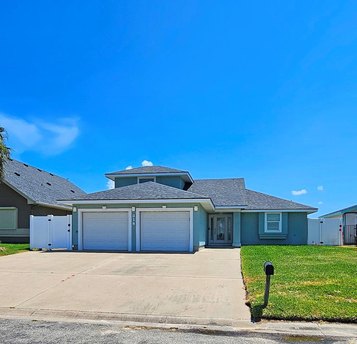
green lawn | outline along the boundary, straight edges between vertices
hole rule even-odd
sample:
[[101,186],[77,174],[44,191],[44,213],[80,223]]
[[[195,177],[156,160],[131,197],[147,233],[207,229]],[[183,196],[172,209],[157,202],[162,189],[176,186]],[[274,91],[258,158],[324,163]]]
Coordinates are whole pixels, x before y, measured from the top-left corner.
[[0,256],[3,256],[18,253],[22,252],[30,250],[29,249],[29,244],[8,244],[0,243]]
[[[301,320],[319,320],[336,321],[357,322],[357,247],[304,246],[246,246],[241,248],[242,262],[242,269],[252,313],[253,318]],[[269,303],[266,309],[262,309],[265,281],[265,275],[263,271],[263,263],[266,259],[272,261],[275,268],[275,275],[272,276]]]

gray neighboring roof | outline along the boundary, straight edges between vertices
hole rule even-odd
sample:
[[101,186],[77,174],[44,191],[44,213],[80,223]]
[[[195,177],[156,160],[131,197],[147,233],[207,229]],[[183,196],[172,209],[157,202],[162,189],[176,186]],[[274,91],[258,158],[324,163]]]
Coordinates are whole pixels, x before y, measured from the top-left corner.
[[68,208],[58,203],[56,199],[73,197],[85,195],[85,192],[75,185],[66,179],[13,159],[6,161],[4,165],[4,182],[30,201],[36,203],[49,206]]
[[187,171],[180,170],[166,167],[162,166],[143,166],[145,167],[132,168],[132,169],[116,171],[117,172],[106,173],[106,175],[120,175],[141,174],[156,174],[175,173],[180,173],[185,174],[185,173],[189,174],[189,172]]
[[146,183],[135,184],[109,190],[87,194],[82,196],[68,199],[63,199],[63,201],[71,201],[73,204],[75,201],[88,200],[124,200],[133,201],[138,200],[183,199],[209,199],[209,197],[168,186],[154,182],[144,182]]
[[334,217],[337,216],[342,215],[349,212],[357,212],[357,205],[354,205],[352,206],[338,210],[338,211],[333,212],[320,216],[322,218]]
[[315,208],[305,205],[283,199],[265,194],[251,190],[245,189],[245,192],[247,204],[246,210],[305,210],[309,212],[311,211],[313,212],[318,210]]
[[246,205],[245,192],[245,185],[244,178],[233,178],[229,179],[203,179],[195,180],[192,186],[187,190],[189,191],[205,195],[211,198],[215,206],[229,207],[227,206],[237,207],[242,206],[243,209]]

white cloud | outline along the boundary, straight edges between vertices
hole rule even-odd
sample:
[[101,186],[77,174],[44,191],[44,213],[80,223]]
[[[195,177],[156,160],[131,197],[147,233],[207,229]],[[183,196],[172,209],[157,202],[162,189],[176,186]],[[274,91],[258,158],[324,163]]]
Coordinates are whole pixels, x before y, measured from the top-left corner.
[[153,163],[152,162],[147,160],[143,160],[142,163],[141,163],[143,167],[148,166],[153,166]]
[[11,117],[4,114],[0,113],[0,126],[4,127],[8,134],[8,144],[9,146],[13,145],[12,149],[16,149],[20,153],[26,150],[30,149],[35,146],[41,141],[42,137],[39,128],[35,125],[24,120]]
[[107,189],[114,189],[115,185],[114,181],[110,179],[107,181]]
[[319,200],[318,205],[322,205],[323,203],[324,202],[320,201]]
[[59,118],[53,123],[46,122],[39,120],[30,121],[0,113],[0,126],[4,127],[8,134],[8,145],[15,153],[20,154],[26,151],[34,151],[42,153],[46,155],[54,155],[59,154],[68,149],[78,136],[79,134],[78,120],[74,118]]
[[319,185],[318,187],[317,185],[317,190],[321,192],[324,191],[324,186],[323,185]]
[[307,194],[308,191],[306,189],[303,189],[299,190],[295,190],[291,191],[292,195],[297,196],[298,196],[302,195]]
[[125,170],[129,170],[133,169],[133,166],[130,165],[126,167]]

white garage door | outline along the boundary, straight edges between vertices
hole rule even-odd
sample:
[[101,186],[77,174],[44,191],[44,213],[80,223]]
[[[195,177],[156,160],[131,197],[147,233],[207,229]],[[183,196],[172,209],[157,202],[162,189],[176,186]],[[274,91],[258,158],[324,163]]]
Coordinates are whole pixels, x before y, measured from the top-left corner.
[[189,251],[190,245],[190,213],[182,211],[180,212],[176,211],[158,212],[143,211],[145,212],[141,212],[141,250],[152,251]]
[[83,215],[83,227],[82,235],[83,249],[92,250],[128,250],[128,212],[85,212]]

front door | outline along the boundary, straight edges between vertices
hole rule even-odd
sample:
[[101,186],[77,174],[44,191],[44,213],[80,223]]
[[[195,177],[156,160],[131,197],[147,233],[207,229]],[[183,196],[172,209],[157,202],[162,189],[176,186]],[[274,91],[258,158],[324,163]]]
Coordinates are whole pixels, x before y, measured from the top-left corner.
[[218,245],[227,246],[232,244],[232,214],[215,214],[213,215],[209,215],[208,241],[208,244],[213,246]]

